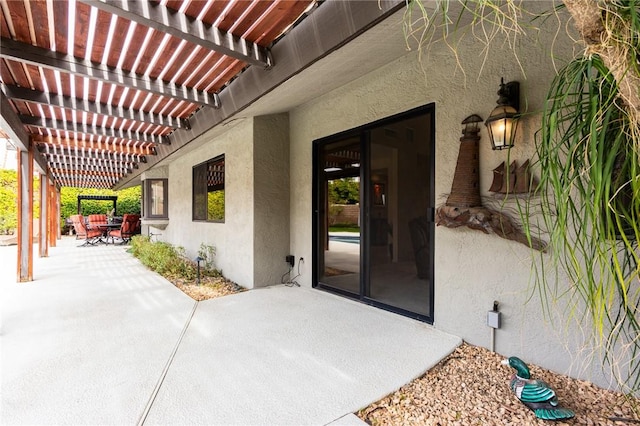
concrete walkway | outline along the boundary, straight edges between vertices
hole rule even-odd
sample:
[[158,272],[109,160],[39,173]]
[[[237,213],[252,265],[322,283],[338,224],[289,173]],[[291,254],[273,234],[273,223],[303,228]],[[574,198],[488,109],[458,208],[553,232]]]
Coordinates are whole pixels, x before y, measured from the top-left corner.
[[422,374],[461,343],[459,338],[437,331],[428,325],[317,290],[278,286],[196,303],[158,275],[145,269],[121,246],[76,247],[78,241],[67,237],[49,251],[51,257],[34,260],[34,282],[15,284],[15,247],[0,247],[1,348],[1,388],[0,424],[230,424],[257,425],[354,424],[359,420],[351,414]]

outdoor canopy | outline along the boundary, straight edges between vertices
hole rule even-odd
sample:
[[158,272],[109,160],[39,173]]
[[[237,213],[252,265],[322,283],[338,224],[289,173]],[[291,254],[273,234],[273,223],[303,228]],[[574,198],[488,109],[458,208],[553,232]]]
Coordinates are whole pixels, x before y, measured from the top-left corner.
[[108,201],[112,201],[113,205],[113,209],[114,215],[117,215],[116,204],[118,196],[98,195],[78,195],[77,200],[77,213],[82,215],[81,206],[82,200],[91,200]]

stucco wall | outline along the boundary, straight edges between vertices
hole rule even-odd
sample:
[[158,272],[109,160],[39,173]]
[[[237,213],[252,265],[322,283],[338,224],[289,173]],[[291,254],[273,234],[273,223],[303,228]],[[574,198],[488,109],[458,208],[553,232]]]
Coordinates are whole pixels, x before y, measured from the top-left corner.
[[[151,230],[162,240],[184,247],[189,257],[195,258],[201,243],[216,247],[216,265],[227,278],[247,288],[278,284],[283,273],[287,271],[285,257],[289,252],[289,126],[287,114],[241,119],[229,130],[214,138],[211,131],[192,143],[190,150],[170,163],[168,167],[169,189],[169,223],[165,230]],[[225,222],[221,223],[192,221],[192,167],[213,158],[225,154]]]
[[254,257],[254,287],[280,284],[282,275],[287,271],[285,256],[289,254],[289,123],[287,113],[278,115],[264,116],[254,118]]
[[[169,224],[159,238],[184,247],[190,257],[194,258],[201,243],[216,247],[216,264],[226,277],[246,287],[252,287],[254,275],[253,253],[254,241],[253,233],[254,209],[253,187],[254,183],[253,157],[253,119],[248,118],[218,137],[213,138],[209,134],[205,134],[192,143],[196,148],[171,162],[169,166]],[[196,165],[222,154],[225,155],[225,223],[197,222],[192,221],[192,168]]]
[[[493,169],[502,161],[515,159],[520,163],[534,155],[534,131],[539,127],[539,113],[545,93],[562,61],[552,62],[551,46],[555,57],[569,59],[573,54],[569,43],[554,39],[557,23],[550,19],[547,24],[551,30],[520,37],[516,46],[517,58],[506,46],[490,51],[485,61],[482,44],[468,37],[458,44],[458,55],[467,76],[459,68],[450,49],[441,44],[420,59],[416,51],[343,87],[290,111],[291,142],[291,252],[297,257],[312,258],[312,141],[426,104],[436,103],[436,205],[443,204],[450,189],[457,159],[462,119],[474,113],[486,118],[495,105],[501,76],[507,81],[518,80],[521,84],[521,109],[533,113],[521,120],[518,144],[510,151],[492,151],[485,128],[481,131],[480,158],[482,195],[488,198]],[[564,322],[549,322],[541,311],[541,305],[530,283],[532,257],[528,248],[520,244],[464,228],[452,229],[437,227],[435,239],[435,327],[463,337],[472,344],[489,347],[491,330],[486,326],[486,315],[495,300],[499,301],[503,317],[503,327],[496,332],[496,351],[506,355],[516,355],[554,370],[593,380],[602,385],[608,384],[597,372],[596,364],[586,365],[584,359],[571,357],[579,352],[582,343],[575,329],[569,328],[569,337],[563,332]],[[309,262],[298,280],[302,285],[311,286],[311,267]]]

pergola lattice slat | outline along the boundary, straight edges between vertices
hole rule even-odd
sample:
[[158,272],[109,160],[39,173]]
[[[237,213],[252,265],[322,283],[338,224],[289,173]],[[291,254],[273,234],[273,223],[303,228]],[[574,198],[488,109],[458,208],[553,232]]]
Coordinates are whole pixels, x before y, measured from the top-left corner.
[[66,73],[77,75],[104,82],[156,94],[174,99],[216,108],[220,107],[219,96],[215,93],[210,93],[144,76],[138,75],[130,71],[112,68],[105,65],[91,62],[84,59],[19,42],[4,37],[0,38],[0,58],[26,63],[35,66],[40,66]]
[[119,153],[109,152],[99,152],[94,150],[78,148],[75,149],[71,148],[61,148],[46,146],[39,146],[38,148],[40,152],[48,157],[53,156],[74,157],[88,159],[101,159],[117,161],[133,161],[146,163],[146,156],[138,154]]
[[64,121],[30,116],[20,115],[19,117],[23,124],[35,127],[46,129],[66,131],[77,133],[91,134],[95,135],[122,139],[149,143],[149,142],[158,144],[169,143],[168,137],[161,135],[157,135],[126,130],[119,128],[110,128],[81,123],[70,121]]
[[174,11],[160,4],[145,1],[133,0],[79,0],[96,8],[160,31],[203,47],[243,61],[249,64],[269,68],[274,64],[267,49],[240,37],[220,30],[213,26],[207,25],[200,21]]
[[59,171],[63,172],[74,171],[86,171],[88,175],[92,172],[98,172],[113,173],[118,175],[121,177],[132,172],[134,168],[130,168],[115,166],[109,166],[111,167],[103,166],[83,165],[75,166],[71,166],[67,164],[60,163],[56,163],[52,162],[50,165],[52,171]]
[[115,153],[125,153],[145,155],[156,155],[156,151],[155,147],[149,144],[145,146],[134,146],[127,144],[116,142],[105,142],[79,139],[81,140],[76,140],[59,138],[55,138],[50,136],[36,135],[31,137],[32,142],[39,145],[47,145],[56,147],[73,149],[77,148],[90,149],[101,151],[106,150]]
[[173,117],[166,115],[151,113],[136,109],[90,101],[86,99],[76,98],[38,91],[11,85],[3,85],[6,95],[11,99],[34,103],[42,105],[51,105],[66,109],[80,111],[130,120],[174,129],[181,128],[189,129],[190,125],[188,119]]

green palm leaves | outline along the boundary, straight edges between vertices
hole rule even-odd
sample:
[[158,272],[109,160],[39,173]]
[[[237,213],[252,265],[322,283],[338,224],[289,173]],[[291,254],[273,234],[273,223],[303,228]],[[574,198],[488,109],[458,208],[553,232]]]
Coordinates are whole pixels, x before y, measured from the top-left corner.
[[[556,77],[548,94],[541,128],[537,138],[543,223],[548,237],[552,262],[539,262],[538,283],[546,293],[560,284],[550,281],[558,276],[550,271],[562,270],[567,274],[569,294],[580,296],[571,300],[585,307],[594,324],[595,336],[602,345],[606,360],[617,370],[621,351],[627,363],[624,369],[631,373],[627,385],[632,390],[640,387],[639,334],[638,311],[640,303],[639,259],[638,242],[640,235],[640,174],[637,138],[638,130],[622,104],[615,80],[597,55],[570,62]],[[529,216],[523,214],[523,220],[532,221]]]

